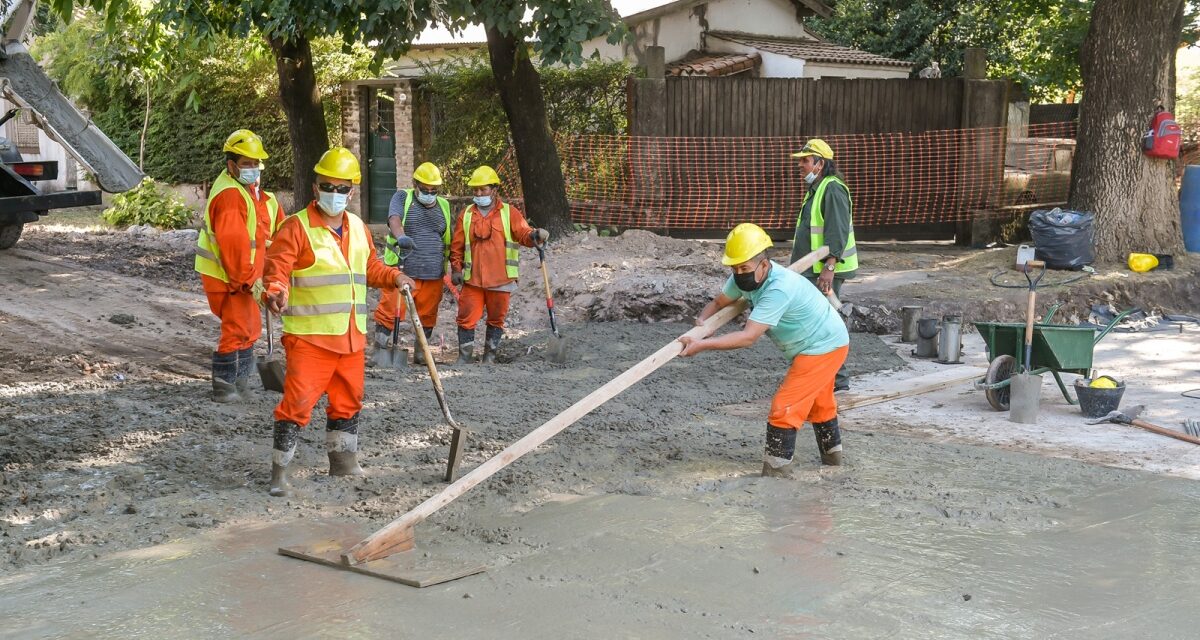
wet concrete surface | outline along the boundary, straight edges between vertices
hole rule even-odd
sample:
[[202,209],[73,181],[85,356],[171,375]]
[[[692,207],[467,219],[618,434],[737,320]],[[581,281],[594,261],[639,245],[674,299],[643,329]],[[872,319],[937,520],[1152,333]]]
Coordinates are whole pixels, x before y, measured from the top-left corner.
[[847,435],[850,465],[836,471],[805,464],[795,480],[760,479],[723,460],[696,460],[664,469],[664,491],[635,494],[558,495],[526,513],[511,513],[492,504],[464,516],[509,531],[508,541],[479,544],[425,525],[418,529],[418,553],[486,562],[488,573],[420,590],[275,555],[276,547],[331,535],[366,534],[370,530],[308,520],[230,527],[169,544],[127,551],[100,559],[30,568],[0,577],[0,636],[22,638],[300,637],[677,638],[683,637],[862,638],[900,637],[941,638],[1192,638],[1200,626],[1195,555],[1200,539],[1200,483],[972,446],[930,444],[868,432]]

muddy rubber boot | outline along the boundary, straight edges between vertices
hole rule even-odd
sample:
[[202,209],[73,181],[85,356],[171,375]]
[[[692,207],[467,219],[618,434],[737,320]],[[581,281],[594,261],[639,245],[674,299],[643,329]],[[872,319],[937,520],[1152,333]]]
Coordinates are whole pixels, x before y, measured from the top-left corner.
[[299,427],[296,423],[287,421],[276,421],[274,425],[271,477],[269,495],[277,497],[284,497],[290,494],[290,483],[288,477],[288,468],[296,452]]
[[485,349],[482,361],[485,364],[495,364],[498,351],[503,334],[503,329],[495,327],[488,326],[486,330],[485,345]]
[[236,402],[240,399],[235,385],[238,369],[238,352],[223,353],[213,352],[212,357],[212,400],[219,403],[231,403]]
[[237,352],[237,376],[235,380],[235,387],[238,394],[242,400],[249,401],[255,400],[257,394],[251,385],[252,379],[257,371],[256,361],[253,346]]
[[768,424],[762,473],[762,477],[792,478],[793,474],[793,460],[797,430],[777,427]]
[[[423,351],[421,349],[419,344],[414,344],[413,365],[427,366]],[[429,344],[432,338],[433,332],[433,327],[422,327],[426,338],[426,343]]]
[[473,360],[474,340],[475,330],[468,330],[460,328],[458,329],[459,357],[455,364],[459,365],[466,364],[470,364]]
[[838,420],[836,417],[829,421],[813,424],[813,429],[815,434],[823,465],[832,466],[840,466],[842,462],[842,445]]
[[327,420],[326,442],[330,466],[329,471],[329,476],[356,476],[363,475],[363,471],[357,461],[358,436],[357,432],[359,417],[355,416],[347,419],[331,419]]

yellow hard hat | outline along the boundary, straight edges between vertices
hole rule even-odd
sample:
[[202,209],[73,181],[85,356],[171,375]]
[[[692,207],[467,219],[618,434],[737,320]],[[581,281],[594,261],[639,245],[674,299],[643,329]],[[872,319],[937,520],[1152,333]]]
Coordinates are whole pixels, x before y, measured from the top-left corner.
[[417,167],[413,174],[413,179],[420,183],[432,186],[439,186],[443,184],[443,181],[441,173],[437,166],[430,162],[424,162]]
[[349,180],[354,184],[359,184],[361,180],[361,174],[359,162],[351,151],[343,147],[333,147],[322,155],[314,169],[316,174],[338,179]]
[[228,136],[223,146],[223,151],[259,160],[266,160],[270,156],[265,152],[261,138],[256,134],[247,129],[239,129]]
[[473,171],[467,183],[469,187],[496,185],[500,184],[500,179],[496,171],[491,166],[483,165]]
[[801,151],[792,154],[792,157],[817,156],[829,160],[834,159],[834,153],[831,147],[824,141],[820,139],[814,138],[807,141]]
[[1128,266],[1131,270],[1141,273],[1147,272],[1155,268],[1159,265],[1159,261],[1157,257],[1151,254],[1139,253],[1130,253],[1128,259]]
[[1094,388],[1113,389],[1119,386],[1113,378],[1109,376],[1101,376],[1091,381],[1089,385],[1090,387]]
[[758,225],[751,223],[740,223],[727,236],[722,263],[727,266],[731,266],[743,263],[753,258],[767,249],[773,247],[773,242],[767,233]]

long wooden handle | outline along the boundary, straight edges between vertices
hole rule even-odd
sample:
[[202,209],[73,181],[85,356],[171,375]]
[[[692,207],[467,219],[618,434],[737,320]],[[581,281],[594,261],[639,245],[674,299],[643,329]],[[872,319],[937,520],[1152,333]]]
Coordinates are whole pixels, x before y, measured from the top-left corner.
[[1195,444],[1200,445],[1200,439],[1177,431],[1160,427],[1138,419],[1133,419],[1130,424],[1158,434]]
[[[412,528],[437,511],[514,461],[528,453],[590,412],[678,356],[683,344],[676,339],[671,342],[535,429],[436,494],[363,540],[341,556],[343,563],[351,565],[384,557],[412,546]],[[740,300],[711,316],[701,325],[695,327],[682,335],[695,339],[705,338],[743,312],[747,305],[744,299]],[[792,271],[803,272],[828,254],[828,247],[823,246],[803,257],[789,267]]]
[[540,264],[540,268],[544,285],[547,301],[552,300],[551,290],[547,267],[545,261],[541,259]]
[[415,301],[409,288],[404,286],[402,293],[411,320],[418,345],[424,356],[441,410],[448,423],[455,429],[460,429],[451,414],[444,392],[432,353],[425,336],[416,308]]

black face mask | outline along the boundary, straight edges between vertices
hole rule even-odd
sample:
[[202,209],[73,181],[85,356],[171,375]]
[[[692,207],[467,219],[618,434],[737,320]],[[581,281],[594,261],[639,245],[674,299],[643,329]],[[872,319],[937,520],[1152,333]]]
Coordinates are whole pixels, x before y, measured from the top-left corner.
[[733,274],[735,284],[742,292],[751,292],[760,288],[765,280],[759,282],[756,277],[757,268],[749,272]]

